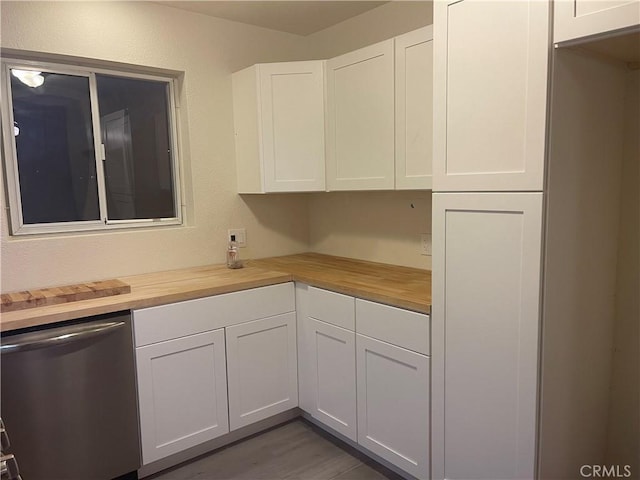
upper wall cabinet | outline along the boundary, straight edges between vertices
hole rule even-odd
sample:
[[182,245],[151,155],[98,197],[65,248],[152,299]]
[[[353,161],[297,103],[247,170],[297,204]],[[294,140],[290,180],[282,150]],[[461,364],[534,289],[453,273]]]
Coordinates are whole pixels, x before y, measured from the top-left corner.
[[433,27],[429,26],[408,33],[395,38],[395,112],[396,126],[395,185],[396,189],[430,189],[432,185],[432,165],[433,143],[432,139],[433,121]]
[[359,190],[394,189],[394,43],[392,39],[327,60],[326,66],[327,76],[327,190]]
[[434,140],[433,191],[485,191],[542,190],[544,173],[550,10],[549,3],[535,0],[509,1],[448,0],[434,2]]
[[250,193],[320,191],[325,190],[324,88],[323,61],[306,61],[266,64],[258,64],[233,74],[232,78],[238,193]]
[[640,0],[559,0],[554,2],[554,42],[559,43],[596,35],[604,34],[640,25]]

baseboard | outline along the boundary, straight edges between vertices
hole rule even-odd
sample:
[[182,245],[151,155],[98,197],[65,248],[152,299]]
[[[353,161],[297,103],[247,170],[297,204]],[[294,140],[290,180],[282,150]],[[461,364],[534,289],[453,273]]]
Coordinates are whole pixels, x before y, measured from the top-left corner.
[[266,419],[236,430],[217,438],[143,466],[138,471],[138,477],[141,479],[195,458],[247,438],[288,422],[301,416],[302,412],[299,408],[295,408]]
[[347,450],[375,468],[371,463],[372,460],[382,468],[382,473],[389,477],[391,473],[397,475],[400,479],[417,480],[416,478],[334,430],[318,421],[309,414],[298,408],[295,408],[239,429],[212,440],[141,467],[138,471],[138,478],[142,479],[196,458],[214,451],[276,427],[300,417],[323,432],[325,437]]
[[[309,413],[302,411],[301,415],[304,420],[323,431],[330,437],[338,441],[341,447],[347,446],[346,450],[354,450],[360,454],[355,456],[361,456],[373,461],[385,469],[400,477],[401,479],[412,480],[418,480],[417,478],[394,465],[350,439],[315,419]],[[390,476],[388,472],[384,472],[386,476]]]

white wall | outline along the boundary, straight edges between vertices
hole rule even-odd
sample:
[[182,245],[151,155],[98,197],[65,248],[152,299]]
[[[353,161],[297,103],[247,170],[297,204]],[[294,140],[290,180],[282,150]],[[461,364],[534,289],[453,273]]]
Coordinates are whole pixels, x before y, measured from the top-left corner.
[[562,49],[555,52],[548,179],[548,202],[542,340],[542,379],[539,464],[541,480],[580,478],[581,465],[605,464],[609,410],[617,276],[619,211],[624,138],[626,70],[582,53]]
[[420,233],[431,233],[431,191],[392,192],[333,192],[313,195],[309,202],[311,251],[335,255],[420,268],[431,268],[431,256],[420,255]]
[[9,237],[6,211],[2,208],[1,252],[1,288],[4,292],[206,264],[224,262],[227,228],[246,227],[250,247],[240,253],[257,257],[294,253],[309,250],[307,197],[300,195],[274,195],[243,199],[235,193],[234,143],[230,73],[257,62],[295,60],[306,57],[305,43],[297,36],[183,11],[149,2],[11,2],[1,1],[1,45],[3,49],[22,50],[116,62],[184,72],[181,115],[184,173],[187,196],[187,227],[24,238]]
[[183,72],[180,116],[187,227],[24,238],[9,237],[7,213],[2,209],[0,288],[3,292],[117,277],[132,274],[224,262],[227,228],[246,227],[249,247],[240,251],[245,259],[312,251],[430,269],[432,258],[420,255],[419,233],[431,232],[430,192],[359,192],[339,194],[236,196],[230,73],[255,63],[331,57],[432,23],[432,2],[391,2],[306,38],[206,16],[148,2],[1,2],[1,46],[6,51],[34,51],[53,56],[80,57],[102,65],[115,62],[158,69]]
[[625,125],[625,149],[622,164],[622,176],[618,246],[616,304],[609,413],[609,424],[606,463],[617,465],[630,465],[635,479],[640,478],[640,289],[640,115],[640,69],[627,74]]
[[[312,195],[309,203],[310,237],[311,250],[324,253],[427,269],[431,269],[431,256],[420,255],[420,233],[431,233],[431,191],[399,192],[344,192]],[[370,11],[309,36],[308,49],[312,58],[330,58],[407,32],[433,23],[432,1],[400,1],[388,3]]]

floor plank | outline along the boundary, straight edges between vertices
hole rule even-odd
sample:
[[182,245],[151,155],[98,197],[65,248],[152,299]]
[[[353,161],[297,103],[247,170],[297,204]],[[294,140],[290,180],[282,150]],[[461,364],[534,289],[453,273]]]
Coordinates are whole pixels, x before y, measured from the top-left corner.
[[371,480],[400,479],[396,475],[380,466],[371,464],[366,458],[348,447],[342,449],[338,440],[331,441],[330,437],[305,421],[297,420],[224,448],[150,477],[149,480]]

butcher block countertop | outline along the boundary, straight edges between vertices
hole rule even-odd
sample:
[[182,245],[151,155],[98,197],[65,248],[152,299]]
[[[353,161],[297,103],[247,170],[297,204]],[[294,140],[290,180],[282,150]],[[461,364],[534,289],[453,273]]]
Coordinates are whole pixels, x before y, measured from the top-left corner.
[[245,268],[232,270],[223,265],[213,265],[117,278],[131,287],[131,292],[99,298],[37,307],[2,313],[0,320],[0,331],[7,331],[124,310],[143,308],[292,281],[297,281],[358,297],[428,314],[431,304],[431,272],[423,270],[311,253],[247,261]]
[[250,265],[290,273],[295,281],[353,296],[423,313],[429,313],[431,305],[431,272],[425,270],[312,253],[307,253],[280,257],[275,257],[251,261]]

